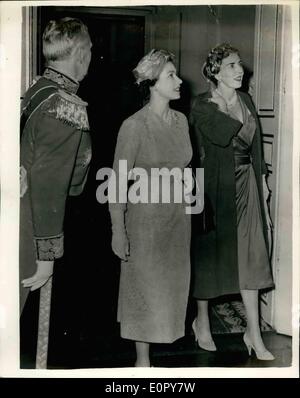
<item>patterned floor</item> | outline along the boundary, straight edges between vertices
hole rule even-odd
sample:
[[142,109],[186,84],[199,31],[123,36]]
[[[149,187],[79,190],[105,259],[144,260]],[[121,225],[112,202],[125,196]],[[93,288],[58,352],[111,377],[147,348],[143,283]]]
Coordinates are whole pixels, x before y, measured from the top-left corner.
[[[242,301],[231,301],[228,302],[216,304],[212,306],[211,315],[211,322],[212,332],[215,334],[238,333],[244,332],[246,325],[246,317],[244,307]],[[261,331],[270,331],[273,329],[261,318]]]

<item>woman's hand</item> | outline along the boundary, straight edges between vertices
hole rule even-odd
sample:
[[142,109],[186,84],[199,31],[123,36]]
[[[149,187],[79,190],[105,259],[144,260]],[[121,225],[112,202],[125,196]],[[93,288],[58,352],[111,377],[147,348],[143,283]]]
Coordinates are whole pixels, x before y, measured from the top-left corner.
[[36,260],[37,268],[36,272],[33,276],[26,279],[22,280],[23,287],[28,288],[30,288],[30,292],[40,288],[47,283],[47,282],[51,276],[52,276],[53,272],[54,261],[44,261]]
[[23,165],[21,165],[20,168],[20,176],[19,174],[20,182],[20,197],[22,198],[25,194],[28,188],[27,173],[27,172]]
[[218,105],[219,110],[225,113],[227,113],[228,112],[227,107],[227,105],[224,99],[216,90],[212,90],[212,97],[210,98],[210,102],[212,102]]
[[263,203],[264,201],[264,207],[266,219],[267,229],[268,238],[269,246],[269,256],[271,256],[272,246],[273,241],[272,240],[273,223],[270,215],[268,203],[268,199],[270,195],[270,191],[267,184],[266,177],[265,175],[262,176],[263,182],[263,194],[264,198]]
[[266,175],[262,175],[263,189],[264,200],[267,201],[269,197],[270,193],[270,192],[266,179]]
[[273,229],[273,223],[270,216],[269,210],[268,203],[267,204],[270,195],[270,191],[266,180],[266,176],[264,175],[262,176],[263,184],[263,188],[264,204],[266,217],[267,225],[267,229],[269,230]]
[[118,229],[114,231],[113,230],[112,239],[112,249],[115,254],[123,261],[127,261],[127,257],[129,256],[129,242],[125,228],[121,228],[123,229]]

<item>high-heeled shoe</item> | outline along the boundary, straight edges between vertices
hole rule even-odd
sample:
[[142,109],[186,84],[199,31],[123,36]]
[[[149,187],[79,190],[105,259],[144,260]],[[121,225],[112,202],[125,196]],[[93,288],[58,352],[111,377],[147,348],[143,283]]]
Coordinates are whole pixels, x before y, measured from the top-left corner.
[[210,351],[217,351],[217,349],[213,340],[209,341],[202,341],[197,333],[196,324],[196,319],[195,319],[192,324],[192,329],[194,333],[195,337],[195,341],[198,343],[199,347],[205,350]]
[[247,348],[250,357],[252,349],[255,352],[257,359],[262,360],[274,360],[275,358],[272,354],[271,352],[270,352],[266,349],[262,351],[260,351],[256,350],[250,339],[246,333],[244,333],[243,338],[243,340]]

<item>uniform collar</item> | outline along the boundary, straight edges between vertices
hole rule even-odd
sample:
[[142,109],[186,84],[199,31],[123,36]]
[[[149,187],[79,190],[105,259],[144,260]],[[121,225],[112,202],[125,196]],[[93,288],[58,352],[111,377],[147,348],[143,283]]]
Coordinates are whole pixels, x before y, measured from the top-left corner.
[[76,94],[77,91],[79,87],[79,82],[70,77],[63,73],[53,68],[48,66],[45,70],[43,74],[43,77],[53,81],[58,84],[61,88],[71,93]]

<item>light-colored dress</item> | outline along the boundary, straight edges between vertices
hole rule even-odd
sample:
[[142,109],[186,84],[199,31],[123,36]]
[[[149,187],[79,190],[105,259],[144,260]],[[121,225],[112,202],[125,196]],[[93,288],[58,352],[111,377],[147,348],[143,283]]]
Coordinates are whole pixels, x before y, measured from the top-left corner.
[[[121,337],[137,341],[163,343],[170,343],[184,335],[186,311],[188,299],[190,279],[190,216],[185,212],[186,203],[134,203],[126,204],[110,204],[110,210],[112,217],[112,222],[119,218],[114,216],[115,212],[125,212],[125,223],[130,245],[130,255],[127,262],[121,262],[121,270],[118,307],[118,320],[121,325]],[[175,167],[182,169],[188,165],[192,156],[192,150],[190,142],[186,117],[179,112],[171,110],[171,123],[167,123],[153,112],[147,104],[146,106],[123,122],[119,132],[114,161],[114,170],[118,173],[119,160],[127,160],[128,169],[139,167],[144,168],[149,174],[152,168],[164,168],[171,169]]]

